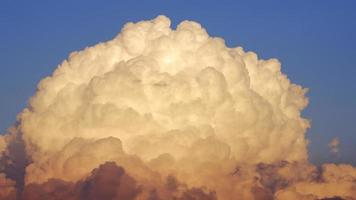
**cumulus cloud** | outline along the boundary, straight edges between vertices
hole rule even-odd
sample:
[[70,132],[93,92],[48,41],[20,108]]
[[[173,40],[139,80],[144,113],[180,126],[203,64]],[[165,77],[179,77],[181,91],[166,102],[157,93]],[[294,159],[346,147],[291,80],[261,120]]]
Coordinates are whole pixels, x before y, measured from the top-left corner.
[[88,177],[75,183],[71,182],[67,182],[60,179],[50,179],[41,184],[36,183],[32,183],[26,186],[23,194],[21,198],[23,200],[36,200],[41,199],[52,200],[59,199],[82,200],[125,200],[144,199],[157,200],[161,199],[172,200],[216,200],[216,194],[203,188],[189,188],[184,184],[180,183],[174,176],[168,176],[163,184],[165,185],[156,185],[152,184],[151,187],[146,187],[137,183],[135,179],[126,173],[124,168],[118,166],[113,162],[106,162],[93,170]]
[[86,200],[112,200],[119,199],[132,200],[137,197],[141,190],[137,185],[134,179],[125,173],[124,169],[111,162],[107,162],[107,163],[100,165],[99,168],[93,170],[90,176],[89,176],[83,180],[76,183],[68,182],[58,179],[51,179],[42,184],[33,183],[26,186],[22,199],[25,200],[36,200],[40,199],[53,200],[57,199]]
[[126,24],[120,34],[112,40],[71,54],[68,60],[64,61],[51,76],[44,79],[39,84],[37,94],[30,100],[30,106],[20,114],[21,130],[24,134],[24,139],[35,163],[42,163],[42,159],[60,150],[74,137],[89,138],[117,137],[121,140],[127,152],[138,155],[145,160],[152,159],[164,153],[168,153],[178,159],[187,154],[195,141],[213,136],[219,141],[230,148],[230,157],[234,157],[237,161],[258,162],[272,162],[283,159],[290,160],[301,160],[306,159],[304,132],[309,125],[307,121],[300,116],[300,111],[308,104],[305,95],[306,89],[292,83],[288,79],[280,70],[280,63],[275,59],[265,61],[258,59],[256,54],[244,51],[240,48],[227,48],[222,38],[210,38],[205,29],[195,22],[185,21],[179,24],[176,30],[171,30],[169,18],[160,16],[153,20]]
[[0,173],[0,199],[8,200],[15,199],[16,197],[16,193],[15,182],[13,180],[6,178],[6,175],[2,173]]
[[[6,136],[0,136],[1,172],[16,183],[17,190],[24,199],[48,198],[84,199],[158,199],[203,200],[258,199],[313,199],[341,197],[346,199],[354,197],[355,180],[353,174],[355,170],[352,166],[327,164],[320,169],[308,163],[306,131],[309,127],[309,121],[300,115],[309,102],[305,96],[307,89],[291,82],[281,70],[281,65],[277,59],[261,60],[252,52],[246,52],[240,47],[227,47],[223,39],[209,36],[207,32],[200,24],[190,21],[182,21],[175,30],[170,27],[170,20],[162,15],[152,20],[126,24],[118,35],[111,40],[70,54],[69,58],[61,63],[52,75],[40,81],[36,94],[30,99],[28,107],[19,114],[17,123]],[[116,162],[120,167],[106,162]],[[111,183],[110,187],[102,186]]]

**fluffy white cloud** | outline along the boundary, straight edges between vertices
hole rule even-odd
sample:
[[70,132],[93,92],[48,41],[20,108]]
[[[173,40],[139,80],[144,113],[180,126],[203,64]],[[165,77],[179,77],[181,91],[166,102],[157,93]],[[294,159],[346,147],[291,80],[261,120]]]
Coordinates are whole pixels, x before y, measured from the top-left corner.
[[[29,105],[19,116],[19,123],[14,133],[22,138],[30,163],[26,169],[26,184],[35,183],[41,184],[53,178],[74,182],[87,177],[94,168],[107,161],[114,161],[125,168],[131,176],[146,188],[156,188],[160,196],[165,194],[160,189],[164,183],[164,178],[173,175],[189,187],[205,187],[216,192],[216,198],[225,200],[234,199],[238,196],[242,199],[266,199],[275,197],[280,199],[306,197],[324,197],[318,192],[322,186],[314,175],[326,176],[323,184],[329,185],[335,182],[329,178],[329,165],[322,174],[307,162],[307,141],[304,136],[310,122],[301,117],[301,111],[309,104],[305,95],[307,89],[292,83],[281,71],[281,65],[277,59],[260,60],[254,52],[246,52],[240,47],[231,48],[226,46],[222,38],[210,37],[206,31],[200,24],[190,21],[182,21],[175,30],[170,28],[170,20],[163,15],[152,20],[126,24],[120,33],[113,39],[71,54],[55,71],[51,76],[45,78],[39,83],[37,92],[31,99]],[[342,178],[341,182],[347,184],[344,192],[329,193],[343,196],[354,195],[348,188],[356,185]],[[215,199],[215,193],[207,193],[192,189],[186,195],[207,195]],[[330,171],[336,171],[338,176],[344,172],[344,167],[336,167]],[[6,143],[2,144],[0,139],[0,150],[5,149]],[[306,184],[316,190],[311,191],[307,190]]]

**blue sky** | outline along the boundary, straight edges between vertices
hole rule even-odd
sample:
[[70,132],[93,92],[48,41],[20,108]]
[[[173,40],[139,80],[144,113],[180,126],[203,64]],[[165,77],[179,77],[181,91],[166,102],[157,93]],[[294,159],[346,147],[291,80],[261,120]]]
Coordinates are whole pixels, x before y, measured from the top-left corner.
[[[245,49],[254,51],[262,58],[278,58],[282,63],[282,69],[292,81],[309,88],[310,103],[303,115],[312,121],[312,127],[307,134],[310,144],[310,160],[317,164],[326,161],[356,163],[356,92],[355,76],[356,72],[356,11],[356,1],[347,0],[329,1],[324,0],[286,1],[177,1],[170,0],[152,1],[108,1],[71,1],[67,0],[55,1],[38,0],[34,1],[2,0],[0,6],[0,131],[4,132],[16,119],[16,115],[25,107],[30,96],[34,94],[38,81],[52,72],[60,62],[66,58],[70,52],[113,38],[126,22],[155,18],[159,13],[170,17],[174,26],[181,21],[186,19],[198,21],[207,29],[210,35],[224,38],[228,46],[241,46]],[[330,155],[327,145],[333,137],[339,137],[341,144],[339,155]]]

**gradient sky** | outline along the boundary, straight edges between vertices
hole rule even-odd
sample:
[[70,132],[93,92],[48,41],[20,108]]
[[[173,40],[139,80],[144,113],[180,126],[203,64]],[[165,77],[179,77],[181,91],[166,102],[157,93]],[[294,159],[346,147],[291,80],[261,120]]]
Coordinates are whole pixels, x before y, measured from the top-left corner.
[[[282,62],[282,70],[294,82],[310,89],[308,96],[311,102],[303,114],[312,121],[312,128],[307,132],[307,137],[310,141],[309,148],[311,161],[317,164],[327,161],[336,162],[344,162],[356,164],[356,60],[356,1],[337,0],[310,0],[289,2],[281,1],[187,1],[182,0],[140,1],[131,0],[127,1],[86,1],[72,0],[50,1],[40,0],[34,1],[0,0],[0,132],[4,132],[14,122],[18,113],[25,107],[30,96],[34,94],[38,81],[51,74],[58,64],[68,57],[69,53],[113,38],[126,22],[151,19],[162,13],[172,19],[173,28],[181,21],[186,19],[198,21],[207,29],[210,35],[224,38],[228,46],[242,46],[246,50],[255,51],[262,59],[277,58]],[[328,143],[333,137],[338,137],[341,143],[339,155],[329,154]]]

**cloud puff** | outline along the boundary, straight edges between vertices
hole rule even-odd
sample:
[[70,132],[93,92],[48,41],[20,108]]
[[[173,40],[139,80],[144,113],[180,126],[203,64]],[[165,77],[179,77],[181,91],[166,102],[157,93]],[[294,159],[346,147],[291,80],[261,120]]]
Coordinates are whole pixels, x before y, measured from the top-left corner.
[[333,153],[337,153],[339,152],[339,148],[340,142],[338,138],[333,138],[329,143],[328,145],[330,149],[330,152]]
[[170,20],[162,15],[153,20],[126,24],[119,35],[112,40],[74,53],[56,69],[53,75],[42,80],[39,84],[37,94],[30,100],[30,106],[20,114],[21,128],[27,148],[31,155],[34,163],[40,163],[61,149],[75,137],[99,139],[110,136],[119,138],[123,142],[124,148],[128,153],[135,154],[145,160],[154,158],[167,152],[175,158],[180,158],[188,152],[195,141],[213,136],[230,148],[230,156],[239,161],[254,163],[261,162],[272,162],[280,160],[302,160],[307,158],[304,134],[309,122],[300,116],[300,112],[308,103],[304,95],[307,90],[290,82],[280,69],[280,64],[277,59],[259,60],[253,52],[244,52],[242,48],[227,48],[221,38],[209,37],[205,29],[195,22],[185,21],[179,24],[176,30],[170,29]]
[[[24,191],[22,197],[28,199],[48,198],[77,199],[104,198],[149,199],[211,200],[250,199],[311,199],[339,197],[346,198],[353,197],[354,177],[344,175],[355,171],[351,165],[326,165],[320,170],[308,162],[306,132],[310,123],[300,115],[309,102],[305,96],[307,89],[291,82],[281,70],[281,65],[277,59],[261,60],[252,52],[246,52],[241,47],[227,48],[223,39],[209,36],[207,32],[200,24],[190,21],[182,21],[175,30],[170,27],[170,20],[162,15],[152,20],[126,24],[118,35],[111,40],[70,54],[69,58],[61,63],[52,75],[40,81],[36,94],[30,99],[28,107],[19,114],[17,123],[10,130],[7,136],[0,137],[1,171],[10,179],[16,181],[18,194]],[[111,187],[101,187],[111,182]],[[118,163],[119,167],[106,161]]]
[[82,181],[75,183],[67,182],[57,179],[51,179],[42,184],[33,183],[26,186],[22,199],[25,200],[34,200],[43,199],[50,200],[54,199],[89,200],[95,200],[99,199],[104,200],[109,200],[120,199],[131,200],[135,199],[140,192],[140,188],[136,184],[135,180],[126,174],[123,168],[119,167],[114,162],[107,162],[107,163],[100,165],[98,169],[94,169],[90,175]]
[[190,200],[216,200],[216,194],[210,191],[206,191],[202,188],[189,188],[184,184],[180,183],[174,176],[168,176],[163,186],[155,185],[152,184],[150,189],[138,184],[135,179],[128,175],[122,167],[118,166],[113,162],[106,162],[93,170],[88,177],[75,183],[65,181],[58,179],[50,179],[42,184],[34,183],[27,185],[21,198],[23,200],[36,200],[41,199],[52,200],[59,199],[82,200],[127,200],[142,199],[157,200],[161,199]]
[[0,173],[0,199],[4,200],[8,200],[15,199],[16,197],[16,193],[15,182],[10,179],[6,178],[6,175],[2,173]]

